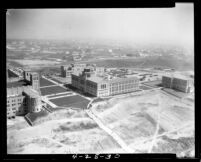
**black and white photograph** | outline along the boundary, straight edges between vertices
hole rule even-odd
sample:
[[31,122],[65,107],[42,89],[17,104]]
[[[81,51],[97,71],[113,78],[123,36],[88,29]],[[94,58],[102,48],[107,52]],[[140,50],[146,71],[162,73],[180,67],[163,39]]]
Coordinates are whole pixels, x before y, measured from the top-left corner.
[[7,9],[6,16],[6,65],[7,99],[6,116],[7,126],[7,155],[13,155],[71,154],[73,159],[82,154],[93,157],[92,155],[106,154],[106,159],[112,155],[118,158],[123,154],[174,154],[179,158],[195,158],[195,122],[194,67],[194,3],[177,2],[174,7],[152,8],[57,8]]

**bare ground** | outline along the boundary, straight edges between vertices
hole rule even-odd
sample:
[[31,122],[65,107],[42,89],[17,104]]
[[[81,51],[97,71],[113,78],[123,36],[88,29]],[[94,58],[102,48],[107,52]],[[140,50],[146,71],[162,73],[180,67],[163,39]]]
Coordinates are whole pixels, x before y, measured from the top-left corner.
[[[142,96],[130,97],[132,98],[113,99],[112,101],[108,101],[101,105],[97,105],[92,108],[93,113],[97,115],[105,125],[109,127],[116,133],[132,148],[137,152],[145,153],[150,152],[176,153],[178,156],[185,155],[185,150],[193,152],[194,147],[194,103],[190,102],[186,103],[175,98],[164,94],[159,92],[151,92]],[[184,138],[185,139],[189,139],[191,142],[185,142]],[[167,145],[167,150],[162,148]],[[164,137],[168,137],[165,140]]]

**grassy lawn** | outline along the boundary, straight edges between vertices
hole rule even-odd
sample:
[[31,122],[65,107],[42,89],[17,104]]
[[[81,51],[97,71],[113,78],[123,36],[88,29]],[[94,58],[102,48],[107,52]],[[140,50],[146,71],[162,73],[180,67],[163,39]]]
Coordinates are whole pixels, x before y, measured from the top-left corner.
[[86,108],[89,102],[90,101],[80,96],[76,95],[74,96],[63,97],[59,98],[50,100],[50,101],[59,106],[68,107],[82,108]]
[[44,86],[55,85],[55,84],[43,78],[40,78],[40,86],[43,87]]
[[53,87],[40,88],[42,96],[43,95],[55,94],[58,93],[66,92],[69,91],[59,86],[51,86]]

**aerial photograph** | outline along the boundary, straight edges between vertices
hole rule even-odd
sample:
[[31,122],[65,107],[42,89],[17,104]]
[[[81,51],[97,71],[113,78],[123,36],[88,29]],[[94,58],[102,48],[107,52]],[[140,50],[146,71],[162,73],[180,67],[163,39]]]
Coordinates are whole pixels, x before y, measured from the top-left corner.
[[180,158],[195,157],[195,128],[194,76],[194,3],[175,3],[175,7],[163,8],[95,8],[31,9],[8,9],[6,13],[6,70],[7,92],[7,154],[114,154],[136,154],[171,153]]

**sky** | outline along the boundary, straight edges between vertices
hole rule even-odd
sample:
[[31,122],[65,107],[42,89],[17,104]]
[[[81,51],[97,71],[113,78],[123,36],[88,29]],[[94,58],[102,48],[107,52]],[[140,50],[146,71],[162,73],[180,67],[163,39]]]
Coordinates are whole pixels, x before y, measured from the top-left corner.
[[24,39],[28,38],[35,39],[106,39],[134,42],[167,43],[187,45],[193,45],[194,41],[194,8],[193,3],[176,3],[176,6],[172,8],[127,8],[83,9],[9,9],[6,15],[6,26],[7,38],[13,38]]

